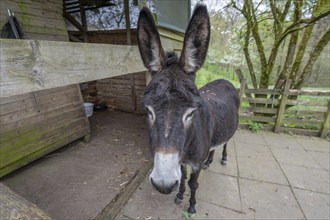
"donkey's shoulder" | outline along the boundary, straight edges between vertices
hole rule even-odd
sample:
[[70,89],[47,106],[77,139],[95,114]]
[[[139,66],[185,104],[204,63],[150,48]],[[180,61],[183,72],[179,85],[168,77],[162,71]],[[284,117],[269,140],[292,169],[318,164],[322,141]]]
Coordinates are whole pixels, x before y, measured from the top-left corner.
[[199,90],[202,97],[203,98],[207,100],[213,100],[219,103],[223,103],[228,104],[232,103],[234,105],[238,108],[239,106],[239,96],[237,90],[233,85],[232,83],[226,80],[222,79],[218,79],[209,83],[204,86]]
[[237,93],[237,91],[235,87],[234,87],[232,83],[227,80],[223,79],[219,79],[208,83],[200,89],[201,92],[212,91],[217,91],[232,92]]

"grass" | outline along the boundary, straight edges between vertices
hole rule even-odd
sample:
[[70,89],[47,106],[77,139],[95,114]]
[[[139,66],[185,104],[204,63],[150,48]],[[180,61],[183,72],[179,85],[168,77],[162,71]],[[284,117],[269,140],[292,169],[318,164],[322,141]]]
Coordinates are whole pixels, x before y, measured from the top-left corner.
[[255,122],[251,122],[250,124],[249,122],[249,128],[253,133],[257,133],[263,130],[264,130],[263,125],[260,123]]
[[239,81],[236,76],[234,70],[228,70],[217,65],[207,64],[206,64],[197,72],[196,79],[196,84],[198,88],[199,88],[212,81],[218,79],[225,79],[231,82],[235,87],[239,87],[240,85]]

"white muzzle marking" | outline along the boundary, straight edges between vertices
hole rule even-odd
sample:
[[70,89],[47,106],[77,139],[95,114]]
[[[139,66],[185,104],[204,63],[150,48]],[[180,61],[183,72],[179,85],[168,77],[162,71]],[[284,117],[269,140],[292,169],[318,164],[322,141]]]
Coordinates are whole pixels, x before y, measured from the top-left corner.
[[154,158],[154,164],[152,172],[149,179],[153,178],[153,182],[157,184],[157,185],[164,186],[164,187],[173,185],[177,180],[180,184],[181,176],[181,170],[179,162],[179,154],[177,153],[164,153],[156,152]]

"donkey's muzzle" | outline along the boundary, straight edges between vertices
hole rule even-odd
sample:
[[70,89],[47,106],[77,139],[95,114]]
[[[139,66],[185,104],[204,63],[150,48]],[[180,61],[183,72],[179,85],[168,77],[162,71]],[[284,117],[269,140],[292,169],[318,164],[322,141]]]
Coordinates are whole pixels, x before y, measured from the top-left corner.
[[179,182],[177,179],[174,184],[167,186],[168,185],[159,184],[155,183],[153,179],[151,177],[150,179],[152,184],[156,190],[163,194],[169,194],[175,190],[176,190],[179,184]]

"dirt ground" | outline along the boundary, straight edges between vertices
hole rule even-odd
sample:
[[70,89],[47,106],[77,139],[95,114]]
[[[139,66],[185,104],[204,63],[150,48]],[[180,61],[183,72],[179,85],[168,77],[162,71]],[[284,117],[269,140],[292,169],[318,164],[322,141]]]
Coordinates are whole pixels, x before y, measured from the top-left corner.
[[92,133],[92,137],[90,143],[85,143],[81,140],[72,143],[12,173],[1,180],[5,184],[18,194],[47,212],[52,217],[56,219],[90,219],[96,217],[104,207],[112,201],[120,191],[126,185],[139,169],[148,163],[150,155],[147,145],[147,135],[146,120],[144,115],[133,114],[108,110],[104,112],[96,112],[90,119]]

